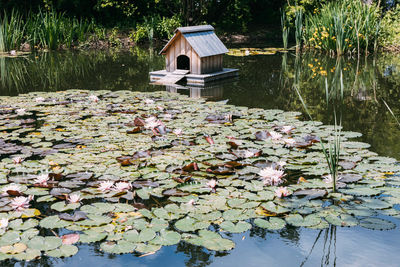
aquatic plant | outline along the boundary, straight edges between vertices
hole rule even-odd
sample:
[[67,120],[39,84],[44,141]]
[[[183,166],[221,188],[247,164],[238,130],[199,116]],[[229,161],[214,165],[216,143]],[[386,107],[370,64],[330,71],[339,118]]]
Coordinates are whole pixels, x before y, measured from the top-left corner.
[[346,53],[353,53],[357,52],[359,54],[362,50],[368,52],[370,47],[370,43],[374,43],[378,37],[380,28],[379,29],[380,12],[378,7],[373,2],[371,5],[365,4],[361,1],[342,0],[326,3],[317,14],[307,14],[305,18],[305,23],[303,39],[307,47],[332,53],[339,55]]
[[288,41],[290,30],[289,22],[286,17],[286,13],[284,12],[282,12],[281,19],[282,37],[283,44],[283,48],[286,50],[288,47]]
[[[143,256],[157,251],[162,247],[184,242],[216,251],[226,251],[236,247],[228,234],[245,232],[255,226],[275,232],[287,226],[325,229],[332,225],[344,227],[360,225],[369,229],[391,230],[395,224],[376,215],[398,216],[400,212],[392,206],[400,204],[399,178],[383,173],[400,171],[395,159],[380,157],[368,150],[368,144],[351,140],[359,135],[353,132],[340,131],[342,157],[338,165],[337,192],[333,193],[323,179],[328,172],[320,142],[332,138],[331,127],[315,122],[298,120],[300,113],[247,108],[202,100],[165,92],[144,93],[128,91],[101,91],[70,90],[51,93],[36,92],[12,97],[0,97],[1,103],[6,103],[8,112],[1,114],[8,122],[0,125],[0,204],[0,218],[8,219],[8,225],[0,229],[0,259],[34,260],[44,255],[51,257],[70,257],[77,253],[81,244],[96,243],[104,253],[117,254],[136,252]],[[47,186],[37,184],[37,177],[48,170]],[[145,127],[146,119],[163,123],[156,127]],[[12,160],[17,154],[26,159],[20,164],[14,164]],[[27,109],[23,118],[16,116],[15,109]],[[279,180],[281,188],[263,180]],[[271,139],[270,132],[279,133],[283,138]],[[91,94],[99,99],[95,105],[88,100]],[[172,129],[183,129],[178,136]],[[294,140],[289,147],[284,139]]]
[[302,46],[303,30],[303,10],[300,8],[296,8],[295,17],[295,32],[296,48],[296,52],[300,51]]
[[22,43],[25,33],[25,27],[24,22],[21,15],[14,10],[13,9],[9,15],[4,11],[4,13],[0,15],[0,52],[6,52],[12,50],[18,50]]

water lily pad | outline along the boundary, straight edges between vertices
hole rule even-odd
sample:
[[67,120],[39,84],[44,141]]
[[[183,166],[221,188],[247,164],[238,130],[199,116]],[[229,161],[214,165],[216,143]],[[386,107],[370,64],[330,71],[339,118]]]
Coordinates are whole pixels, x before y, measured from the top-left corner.
[[233,249],[235,247],[235,243],[228,239],[223,238],[218,234],[214,232],[206,230],[201,230],[200,229],[198,237],[197,235],[192,235],[185,239],[185,241],[194,245],[202,246],[210,250],[221,251],[225,251]]
[[229,221],[225,221],[220,224],[221,229],[228,232],[235,233],[241,233],[251,229],[251,224],[248,223],[243,221],[240,221],[235,224],[233,222]]
[[47,251],[46,254],[51,257],[69,257],[74,255],[78,252],[78,248],[76,246],[72,245],[67,245],[63,244],[62,246],[54,250]]
[[181,235],[179,233],[172,231],[164,230],[164,229],[160,231],[160,235],[158,235],[155,239],[151,241],[152,244],[166,246],[178,244],[181,239]]
[[265,228],[271,230],[279,230],[285,227],[286,223],[285,220],[279,218],[271,217],[268,219],[264,219],[256,218],[254,221],[255,225],[259,226],[257,227]]
[[196,220],[190,217],[186,217],[180,220],[179,220],[175,223],[175,227],[179,230],[183,232],[190,232],[195,231],[200,229],[204,229],[208,227],[209,225],[209,223]]
[[378,218],[366,218],[361,220],[360,221],[360,226],[370,229],[375,230],[390,230],[395,228],[396,226],[393,222],[386,220]]

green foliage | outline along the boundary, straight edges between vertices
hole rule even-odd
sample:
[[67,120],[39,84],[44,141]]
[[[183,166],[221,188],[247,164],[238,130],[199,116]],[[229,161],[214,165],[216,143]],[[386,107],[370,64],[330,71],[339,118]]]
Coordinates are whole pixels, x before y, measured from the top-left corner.
[[398,49],[399,51],[400,37],[400,5],[397,5],[394,9],[387,11],[383,18],[381,22],[381,27],[379,35],[379,43],[385,47],[389,49]]
[[13,10],[9,17],[5,11],[3,15],[4,16],[0,16],[0,52],[4,52],[9,51],[13,49],[17,50],[20,46],[24,37],[25,27],[24,23],[22,19],[22,16]]
[[362,50],[367,51],[371,48],[370,45],[377,37],[377,28],[379,27],[380,11],[375,4],[368,5],[361,2],[362,1],[341,0],[342,1],[332,2],[325,5],[315,14],[306,14],[305,25],[303,35],[303,39],[306,46],[313,49],[322,50],[338,54],[359,52]]
[[57,49],[63,46],[70,48],[75,41],[82,42],[86,39],[86,35],[93,30],[93,23],[83,19],[69,18],[64,14],[53,11],[40,11],[36,14],[30,12],[25,19],[24,17],[16,11],[12,11],[9,17],[6,13],[0,18],[0,52],[8,51],[13,49],[18,50],[24,42],[29,43],[32,48],[39,47],[51,49]]
[[155,38],[163,39],[167,39],[172,38],[173,32],[176,28],[181,26],[181,22],[177,16],[173,16],[172,18],[161,17],[159,16],[153,16],[155,17],[145,18],[143,23],[138,24],[135,31],[131,34],[131,38],[135,43],[139,43],[147,40],[151,41]]

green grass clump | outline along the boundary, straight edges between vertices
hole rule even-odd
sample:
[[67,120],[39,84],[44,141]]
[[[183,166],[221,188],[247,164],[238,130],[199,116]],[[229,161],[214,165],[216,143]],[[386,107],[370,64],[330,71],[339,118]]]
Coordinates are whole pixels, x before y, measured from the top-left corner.
[[375,4],[367,5],[361,1],[341,0],[330,2],[325,5],[315,14],[308,14],[305,19],[303,35],[303,40],[306,47],[338,54],[367,52],[375,47],[374,44],[378,37],[380,22],[380,10]]

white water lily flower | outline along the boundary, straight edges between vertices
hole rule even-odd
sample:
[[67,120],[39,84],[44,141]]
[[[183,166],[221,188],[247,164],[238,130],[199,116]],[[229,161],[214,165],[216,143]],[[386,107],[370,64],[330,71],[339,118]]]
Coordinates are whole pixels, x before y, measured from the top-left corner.
[[271,138],[271,139],[276,140],[278,140],[282,138],[282,134],[278,133],[274,131],[270,131],[272,132],[269,132],[269,134]]
[[4,229],[8,227],[9,220],[7,218],[3,218],[1,219],[0,220],[0,229]]
[[278,187],[275,191],[274,190],[275,194],[278,198],[285,197],[289,195],[290,195],[290,193],[287,188],[288,187]]
[[209,181],[205,184],[209,187],[212,188],[212,189],[216,187],[217,183],[218,182],[214,179],[213,179]]
[[71,203],[79,203],[81,199],[81,195],[78,193],[73,193],[69,195],[68,194],[67,200]]
[[132,186],[130,182],[119,182],[114,185],[114,190],[119,191],[124,191],[129,190],[133,187]]
[[19,164],[23,162],[25,160],[21,157],[17,156],[17,157],[12,158],[14,164]]
[[36,179],[34,181],[35,184],[46,185],[47,185],[47,181],[49,180],[49,175],[47,174],[41,174],[39,175],[38,175]]
[[88,97],[90,101],[94,102],[98,102],[99,100],[99,98],[98,97],[94,95],[91,95]]
[[26,109],[22,108],[18,109],[15,110],[17,114],[21,116],[24,115],[25,115],[26,111]]
[[39,103],[44,101],[46,99],[43,97],[38,97],[34,99],[36,100],[35,101]]
[[98,189],[101,191],[110,191],[114,185],[114,182],[112,181],[105,181],[101,182]]
[[33,199],[33,196],[26,197],[20,196],[13,199],[12,200],[10,204],[12,208],[18,211],[20,211],[29,207],[30,206],[29,202]]

